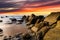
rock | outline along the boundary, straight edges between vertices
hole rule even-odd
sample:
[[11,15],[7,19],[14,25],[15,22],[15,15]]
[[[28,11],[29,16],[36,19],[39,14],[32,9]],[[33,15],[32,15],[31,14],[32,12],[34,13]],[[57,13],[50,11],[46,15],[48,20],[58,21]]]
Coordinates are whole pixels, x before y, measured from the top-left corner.
[[32,36],[31,35],[27,33],[28,34],[24,34],[23,39],[24,40],[32,40]]
[[49,22],[49,25],[51,25],[56,22],[58,17],[60,16],[60,12],[52,12],[51,14],[47,16],[44,20],[45,21]]
[[3,20],[0,20],[0,22],[3,22]]
[[60,40],[60,20],[56,22],[58,23],[51,26],[54,26],[54,28],[49,30],[45,35],[44,40]]
[[59,28],[60,30],[60,20],[58,21],[57,22],[56,28]]
[[60,15],[57,19],[58,22],[60,19]]
[[21,20],[23,20],[23,22],[26,18],[26,15],[25,15],[23,16],[22,16]]
[[46,18],[42,15],[39,15],[37,19],[38,20],[39,19],[38,23],[39,23],[45,19]]
[[42,15],[39,16],[31,15],[29,19],[28,25],[29,24],[35,24],[38,19],[39,19],[38,23],[44,20],[45,17]]
[[2,31],[4,30],[0,29],[0,34],[4,32]]
[[3,40],[8,40],[7,36],[4,36]]
[[55,28],[57,24],[57,21],[60,20],[59,17],[60,19],[60,13],[58,12],[53,12],[45,18],[43,22],[38,23],[39,19],[37,22],[35,25],[35,26],[32,27],[31,30],[39,35],[35,35],[39,37],[37,37],[38,39],[36,40],[40,39],[38,40],[43,40],[43,39],[45,35],[51,28]]
[[[42,28],[43,25],[44,27],[44,22],[40,22],[44,20],[44,16],[41,16],[41,15],[37,17],[35,23],[33,27],[32,25],[31,29],[30,27],[31,31],[36,32],[41,28]],[[34,21],[33,19],[32,23]]]
[[27,16],[25,20],[26,23],[29,22],[29,17],[31,16]]
[[16,23],[17,19],[15,18],[11,18],[9,19],[13,22],[11,23]]
[[50,29],[48,26],[46,26],[44,27],[36,33],[38,35],[36,35],[38,40],[43,40],[43,39],[45,35]]
[[45,26],[48,26],[48,22],[39,22],[41,23],[36,23],[35,26],[34,26],[30,29],[35,32],[37,32],[42,28]]
[[37,18],[33,13],[29,18],[29,22],[25,24],[29,25],[34,24],[35,24],[37,19]]

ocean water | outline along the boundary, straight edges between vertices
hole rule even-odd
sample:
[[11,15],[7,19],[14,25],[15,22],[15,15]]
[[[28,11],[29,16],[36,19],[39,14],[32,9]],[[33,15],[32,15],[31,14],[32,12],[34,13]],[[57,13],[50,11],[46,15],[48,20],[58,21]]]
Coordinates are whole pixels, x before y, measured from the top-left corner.
[[14,18],[18,20],[21,20],[22,16],[7,16],[9,17],[4,16],[0,16],[0,20],[1,20],[4,22],[0,22],[1,23],[6,23],[11,22],[10,18],[14,19],[12,18]]

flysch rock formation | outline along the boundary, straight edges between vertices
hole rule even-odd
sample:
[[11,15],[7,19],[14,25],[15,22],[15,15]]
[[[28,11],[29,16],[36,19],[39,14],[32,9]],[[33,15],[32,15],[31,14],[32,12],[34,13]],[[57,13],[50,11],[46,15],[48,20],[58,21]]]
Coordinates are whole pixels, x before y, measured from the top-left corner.
[[49,22],[49,25],[51,25],[55,22],[56,22],[58,17],[60,16],[60,12],[52,12],[51,14],[47,16],[47,17],[43,20]]
[[[47,16],[47,18],[43,21],[47,21],[51,23],[49,23],[50,25],[53,24],[55,22],[56,22],[56,24],[54,28],[49,30],[46,34],[44,38],[44,40],[60,40],[60,19],[59,15],[60,17],[60,13],[58,12],[54,12],[56,13],[51,13],[51,15]],[[53,26],[55,25],[51,25]],[[50,17],[49,18],[49,16],[50,16]],[[59,21],[58,19],[59,18]]]
[[[47,16],[42,23],[41,22],[37,24],[31,28],[31,30],[38,34],[36,35],[38,37],[37,40],[43,40],[44,37],[45,37],[46,34],[49,33],[50,30],[53,29],[51,32],[54,30],[53,28],[55,28],[56,26],[59,25],[59,20],[58,19],[60,15],[60,12],[53,12],[50,15]],[[41,26],[41,24],[43,24],[44,26]],[[47,25],[46,23],[48,23]],[[44,25],[45,23],[46,25]],[[40,29],[39,28],[40,28]],[[38,29],[39,29],[39,30]],[[55,29],[56,30],[56,29]],[[57,34],[56,35],[57,35]],[[40,36],[39,36],[40,35]],[[52,39],[51,39],[52,40]],[[56,39],[55,40],[56,40]]]

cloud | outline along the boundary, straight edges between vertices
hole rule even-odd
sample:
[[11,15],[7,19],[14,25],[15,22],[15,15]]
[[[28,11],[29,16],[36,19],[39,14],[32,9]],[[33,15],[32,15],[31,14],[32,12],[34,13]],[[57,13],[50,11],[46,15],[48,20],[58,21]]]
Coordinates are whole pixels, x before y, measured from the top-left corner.
[[[19,10],[19,9],[22,10],[24,8],[35,8],[45,6],[57,5],[58,3],[60,6],[60,0],[0,0],[0,11],[3,11],[1,12],[6,11]],[[2,8],[2,9],[1,10],[1,8]],[[11,8],[13,9],[10,9]],[[5,11],[5,9],[6,9],[6,10]]]
[[14,2],[25,1],[27,0],[0,0],[0,2],[9,2],[7,1]]
[[15,6],[15,4],[7,3],[0,3],[0,8],[4,8],[13,7]]
[[60,4],[60,1],[48,1],[50,2],[45,2],[41,3],[39,2],[29,3],[28,2],[26,6],[23,7],[27,8],[34,8],[38,7],[47,6],[58,5]]

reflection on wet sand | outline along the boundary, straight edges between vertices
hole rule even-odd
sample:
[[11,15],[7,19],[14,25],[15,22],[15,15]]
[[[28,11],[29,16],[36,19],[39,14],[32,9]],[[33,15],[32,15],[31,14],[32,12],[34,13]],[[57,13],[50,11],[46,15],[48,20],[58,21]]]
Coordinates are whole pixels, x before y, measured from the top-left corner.
[[[3,35],[6,36],[10,36],[11,35],[12,36],[18,33],[23,33],[27,32],[27,27],[26,29],[25,24],[0,24],[0,28],[3,29]],[[1,37],[0,39],[1,40]]]

